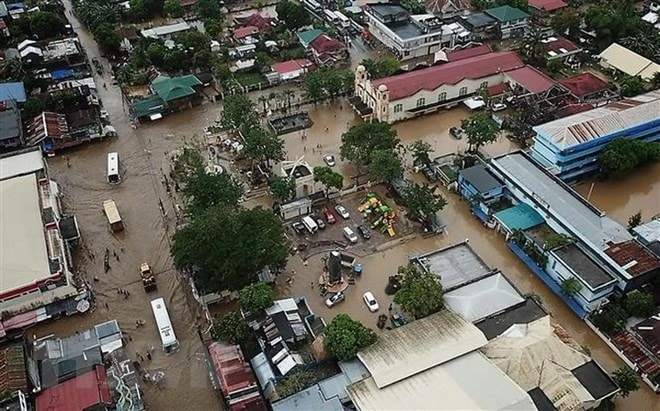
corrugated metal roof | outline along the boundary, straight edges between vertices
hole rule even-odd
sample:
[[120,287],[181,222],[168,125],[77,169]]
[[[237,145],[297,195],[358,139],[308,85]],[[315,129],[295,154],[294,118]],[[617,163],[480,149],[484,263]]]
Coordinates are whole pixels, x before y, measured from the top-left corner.
[[644,79],[651,79],[655,73],[660,72],[660,65],[659,65],[644,57],[614,42],[602,52],[598,56],[605,61],[609,65],[631,76],[640,76]]
[[498,368],[478,352],[473,352],[384,388],[379,389],[373,377],[350,385],[347,389],[352,401],[359,410],[435,410],[536,410],[530,397]]
[[457,313],[469,321],[473,322],[494,314],[514,305],[521,303],[525,300],[507,280],[502,273],[498,273],[461,287],[454,290],[444,295],[445,304],[453,311]]
[[556,120],[534,127],[534,131],[551,141],[558,147],[564,149],[595,139],[615,133],[651,121],[658,120],[660,111],[660,91],[656,90],[639,96],[620,101],[598,108]]
[[410,323],[382,335],[375,344],[358,353],[358,357],[372,375],[377,387],[382,388],[449,361],[462,355],[475,350],[486,344],[487,340],[481,331],[472,324],[458,315],[448,310],[443,310],[437,313]]

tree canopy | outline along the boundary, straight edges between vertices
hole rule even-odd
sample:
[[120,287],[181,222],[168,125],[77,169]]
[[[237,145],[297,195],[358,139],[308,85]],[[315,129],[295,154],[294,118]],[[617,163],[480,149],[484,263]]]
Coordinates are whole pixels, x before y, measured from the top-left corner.
[[399,61],[392,57],[384,57],[375,60],[371,59],[364,59],[360,64],[366,68],[368,74],[371,79],[377,79],[393,75],[400,70],[401,65]]
[[614,371],[613,376],[614,382],[618,385],[621,390],[621,395],[625,398],[631,393],[639,389],[639,380],[637,375],[632,369],[627,366],[625,366]]
[[420,139],[417,139],[407,147],[412,153],[413,160],[413,164],[418,165],[424,166],[428,166],[431,162],[430,154],[434,151],[430,144]]
[[182,16],[184,12],[183,8],[178,0],[165,0],[163,8],[163,12],[167,15],[173,18],[177,18]]
[[183,192],[187,199],[186,209],[193,218],[203,213],[208,209],[217,205],[221,205],[233,208],[237,207],[244,192],[242,183],[234,177],[226,173],[216,174],[209,174],[202,172],[183,187]]
[[403,310],[417,319],[425,317],[438,311],[443,308],[443,291],[438,277],[433,273],[420,270],[416,265],[410,264],[399,267],[398,273],[403,276],[400,290],[395,294],[394,301],[396,304],[400,305]]
[[330,167],[324,166],[318,166],[313,169],[314,176],[314,180],[323,184],[326,188],[326,195],[330,188],[335,188],[341,190],[343,186],[343,175],[339,173],[333,171]]
[[433,215],[444,208],[447,203],[443,196],[435,192],[435,187],[430,187],[428,184],[420,185],[411,181],[403,197],[408,211],[412,218],[416,218],[424,216],[427,217]]
[[305,74],[302,80],[302,84],[303,94],[305,98],[310,100],[315,103],[329,98],[333,99],[349,92],[353,89],[354,76],[352,71],[344,69],[326,68],[321,69],[309,72]]
[[358,351],[371,345],[376,342],[377,337],[374,331],[366,327],[358,321],[354,320],[347,314],[341,313],[334,317],[324,332],[324,344],[329,353],[334,357],[341,361],[351,359],[356,357]]
[[222,341],[231,344],[243,345],[249,337],[250,329],[240,314],[239,312],[234,311],[216,319],[212,331],[212,335],[213,339]]
[[277,3],[276,10],[277,15],[289,31],[295,31],[304,26],[310,24],[310,20],[309,15],[301,4],[293,2],[289,0],[284,0]]
[[647,142],[636,140],[632,140],[625,138],[619,138],[609,143],[605,149],[599,154],[599,162],[601,171],[606,177],[619,178],[630,174],[636,168],[651,163],[660,161],[660,143],[656,142]]
[[645,89],[644,81],[641,77],[637,76],[630,76],[626,75],[620,80],[620,84],[621,94],[625,97],[633,97],[642,93]]
[[184,146],[179,154],[174,161],[171,175],[174,180],[182,186],[184,187],[205,172],[205,161],[199,149],[192,146]]
[[218,19],[223,16],[221,16],[221,8],[220,4],[218,0],[198,0],[195,4],[195,9],[198,16],[203,19]]
[[276,198],[280,201],[285,201],[291,199],[294,195],[296,190],[295,181],[294,179],[278,175],[273,175],[269,180],[268,185],[272,194]]
[[637,317],[645,318],[654,314],[655,314],[655,305],[653,295],[636,290],[627,294],[624,300],[625,307],[628,314]]
[[495,121],[491,117],[488,113],[483,112],[474,114],[467,119],[463,119],[461,123],[469,144],[471,150],[478,151],[481,146],[496,141],[499,135],[499,127]]
[[281,138],[272,132],[261,127],[257,126],[243,130],[244,146],[242,153],[251,159],[256,162],[264,162],[269,166],[271,161],[279,162],[285,159],[284,143]]
[[242,130],[247,127],[251,127],[259,123],[258,116],[253,103],[246,94],[237,94],[235,95],[227,96],[224,101],[221,122],[222,126],[228,130]]
[[30,29],[34,35],[43,40],[49,38],[56,37],[63,33],[65,24],[64,20],[61,17],[54,13],[45,11],[36,11],[28,14],[29,18],[29,23]]
[[242,309],[249,312],[257,313],[273,305],[274,298],[272,289],[267,283],[259,282],[244,287],[239,293],[239,302]]
[[583,286],[577,278],[573,277],[569,277],[561,282],[560,286],[562,293],[568,296],[572,296],[580,292],[583,288]]
[[388,123],[374,122],[372,123],[361,123],[352,126],[342,135],[341,139],[342,143],[340,148],[340,152],[342,159],[347,159],[357,164],[358,167],[368,164],[372,159],[372,153],[377,150],[385,150],[394,151],[399,145],[400,141],[397,137],[396,132]]
[[218,292],[224,290],[238,290],[256,281],[261,270],[267,267],[276,272],[285,266],[289,250],[289,243],[284,234],[281,223],[272,212],[259,208],[234,210],[225,206],[215,206],[195,218],[186,226],[173,236],[172,254],[177,268],[191,270],[199,287],[206,292]]
[[369,171],[372,178],[376,181],[381,181],[386,183],[390,183],[395,178],[403,176],[403,168],[401,160],[395,151],[387,149],[379,149],[371,152],[369,166]]

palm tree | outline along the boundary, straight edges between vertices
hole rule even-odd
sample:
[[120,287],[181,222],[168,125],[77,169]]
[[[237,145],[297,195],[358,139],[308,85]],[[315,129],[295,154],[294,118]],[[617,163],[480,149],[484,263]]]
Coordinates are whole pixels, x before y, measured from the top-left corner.
[[286,99],[287,104],[286,109],[287,107],[287,112],[291,113],[291,101],[295,96],[295,91],[290,89],[286,89],[283,93]]
[[267,110],[266,103],[267,103],[269,99],[264,95],[263,95],[258,98],[258,100],[262,105],[264,115],[265,114]]

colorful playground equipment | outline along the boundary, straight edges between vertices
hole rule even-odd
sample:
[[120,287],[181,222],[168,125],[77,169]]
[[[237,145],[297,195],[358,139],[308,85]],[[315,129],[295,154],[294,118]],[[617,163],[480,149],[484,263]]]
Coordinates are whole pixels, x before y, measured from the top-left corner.
[[371,222],[371,229],[376,229],[383,233],[388,233],[391,238],[396,234],[393,227],[393,223],[397,213],[390,207],[379,199],[377,193],[369,193],[362,202],[358,209],[365,219]]

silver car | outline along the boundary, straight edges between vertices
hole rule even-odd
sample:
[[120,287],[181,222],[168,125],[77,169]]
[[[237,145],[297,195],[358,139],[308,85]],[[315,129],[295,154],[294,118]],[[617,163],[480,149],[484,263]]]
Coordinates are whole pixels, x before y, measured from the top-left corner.
[[330,167],[334,167],[336,164],[335,158],[334,155],[325,155],[323,158],[324,162]]
[[344,219],[349,219],[350,217],[350,215],[348,211],[343,205],[339,204],[335,206],[335,208],[336,212]]
[[345,295],[343,292],[339,292],[335,294],[326,299],[326,306],[330,308],[336,305],[345,300]]

